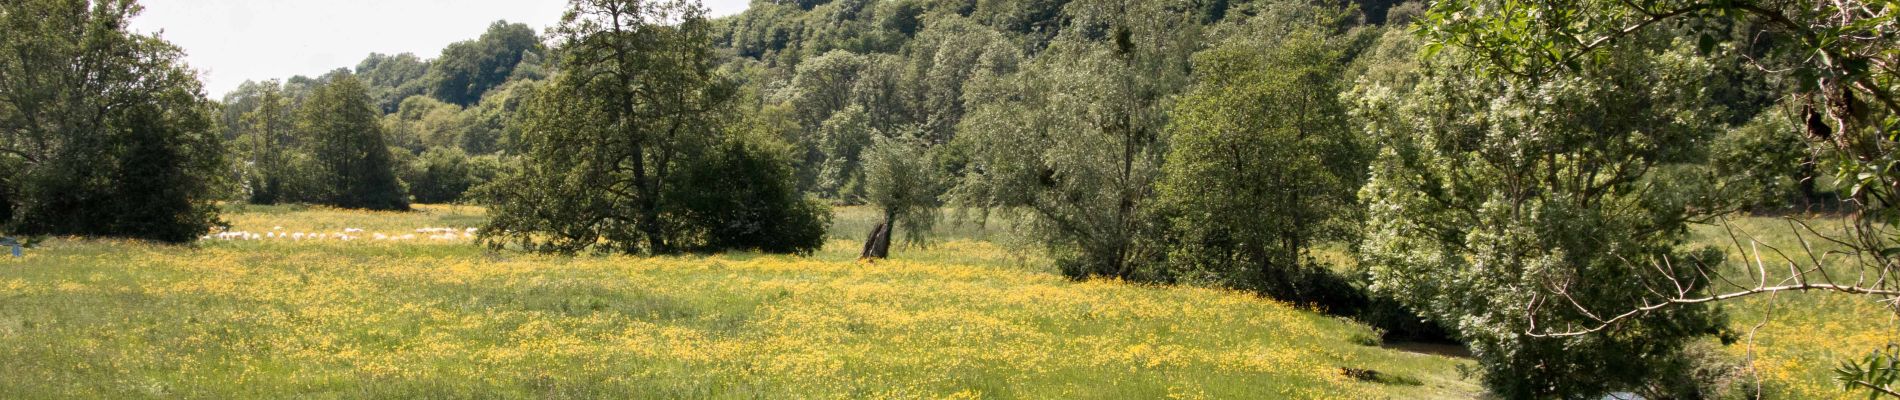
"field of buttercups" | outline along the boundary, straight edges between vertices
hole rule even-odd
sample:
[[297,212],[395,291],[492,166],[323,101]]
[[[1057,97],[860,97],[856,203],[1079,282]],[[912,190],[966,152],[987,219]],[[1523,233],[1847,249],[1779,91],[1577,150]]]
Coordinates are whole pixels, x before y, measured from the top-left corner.
[[[0,261],[0,360],[0,398],[136,397],[719,398],[1463,398],[1477,392],[1476,379],[1460,376],[1466,360],[1380,348],[1368,327],[1246,294],[1222,290],[1071,281],[1049,272],[1047,262],[960,234],[874,265],[851,259],[857,243],[838,239],[813,257],[740,254],[646,258],[619,256],[556,257],[484,250],[463,240],[376,240],[372,237],[435,227],[457,229],[480,225],[480,208],[431,206],[414,213],[369,213],[293,207],[237,207],[226,217],[235,232],[265,233],[261,240],[209,240],[191,249],[112,241],[55,240],[17,260]],[[295,232],[337,233],[360,228],[357,240],[295,240]]]
[[[811,257],[740,254],[646,258],[619,256],[558,257],[489,250],[471,244],[469,229],[483,224],[483,209],[427,205],[410,214],[342,211],[319,208],[238,206],[227,210],[231,227],[190,248],[115,241],[51,240],[19,259],[0,259],[0,365],[0,398],[257,397],[1017,398],[1466,398],[1479,393],[1469,360],[1383,349],[1370,328],[1243,293],[1213,289],[1070,281],[1055,275],[1047,260],[1004,244],[1003,225],[943,224],[939,240],[925,248],[899,248],[898,259],[871,264],[854,260],[859,236],[876,214],[856,207],[840,209],[830,245]],[[1748,299],[1728,306],[1739,341],[1715,348],[1746,363],[1736,378],[1758,383],[1777,398],[1841,398],[1829,371],[1835,361],[1863,354],[1896,336],[1891,329],[1868,330],[1854,318],[1883,314],[1885,305],[1852,297],[1798,294]],[[1736,224],[1770,245],[1794,239],[1775,235],[1776,220],[1756,217]],[[1697,232],[1702,243],[1726,239],[1707,227]]]

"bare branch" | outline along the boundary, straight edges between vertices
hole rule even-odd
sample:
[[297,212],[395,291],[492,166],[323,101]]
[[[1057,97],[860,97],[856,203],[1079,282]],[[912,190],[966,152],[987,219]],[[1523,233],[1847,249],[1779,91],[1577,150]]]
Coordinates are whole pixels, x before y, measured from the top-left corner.
[[[1804,283],[1798,284],[1758,288],[1698,298],[1673,298],[1660,303],[1651,304],[1646,300],[1645,305],[1608,319],[1592,318],[1603,322],[1598,325],[1587,329],[1559,332],[1541,332],[1537,330],[1536,318],[1531,319],[1530,328],[1524,333],[1530,336],[1543,338],[1556,337],[1570,337],[1586,335],[1602,331],[1620,322],[1673,306],[1715,302],[1765,294],[1786,292],[1823,291],[1860,295],[1900,296],[1900,291],[1861,287],[1839,285],[1828,283]],[[1532,313],[1534,318],[1536,301],[1533,302]]]

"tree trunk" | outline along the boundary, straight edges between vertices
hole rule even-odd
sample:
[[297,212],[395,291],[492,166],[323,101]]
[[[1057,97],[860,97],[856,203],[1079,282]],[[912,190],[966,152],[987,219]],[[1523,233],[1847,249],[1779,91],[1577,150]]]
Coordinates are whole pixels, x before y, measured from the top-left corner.
[[865,242],[863,250],[861,253],[861,259],[888,259],[891,236],[890,222],[885,222],[878,225],[874,228]]
[[13,205],[11,201],[10,194],[11,188],[8,182],[4,181],[0,181],[0,225],[4,225],[11,222],[13,218]]

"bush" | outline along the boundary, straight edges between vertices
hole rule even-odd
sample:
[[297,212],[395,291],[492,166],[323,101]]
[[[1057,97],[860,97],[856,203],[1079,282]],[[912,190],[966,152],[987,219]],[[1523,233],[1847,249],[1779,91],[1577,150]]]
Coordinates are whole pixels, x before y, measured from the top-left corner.
[[790,160],[766,144],[741,138],[728,141],[715,147],[712,153],[683,173],[681,183],[675,186],[669,197],[678,200],[678,221],[683,227],[674,242],[685,248],[696,251],[753,250],[775,253],[810,253],[823,247],[825,234],[830,222],[830,209],[820,201],[806,198],[796,187]]
[[429,150],[408,163],[405,173],[404,179],[415,202],[430,204],[453,203],[461,200],[469,190],[486,181],[477,175],[476,167],[471,158],[460,149],[439,147]]

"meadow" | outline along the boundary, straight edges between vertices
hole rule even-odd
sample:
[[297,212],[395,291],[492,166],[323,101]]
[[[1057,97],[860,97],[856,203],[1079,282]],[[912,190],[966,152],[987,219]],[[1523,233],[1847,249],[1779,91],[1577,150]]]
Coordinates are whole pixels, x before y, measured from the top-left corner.
[[[1470,398],[1480,394],[1469,360],[1378,348],[1377,332],[1362,325],[1239,292],[1102,281],[1075,282],[1057,276],[1047,260],[1009,244],[1006,224],[943,223],[930,246],[898,249],[896,261],[857,262],[858,239],[877,216],[863,208],[840,208],[826,250],[805,258],[747,253],[647,258],[620,256],[561,257],[487,250],[466,239],[400,238],[421,228],[462,231],[486,220],[480,207],[424,206],[411,213],[362,212],[300,206],[233,206],[225,213],[234,230],[270,236],[254,240],[209,240],[188,248],[109,240],[53,239],[18,259],[0,259],[0,361],[0,398],[202,397],[661,398]],[[1881,302],[1812,292],[1753,297],[1726,305],[1739,341],[1718,348],[1744,364],[1738,380],[1759,385],[1773,398],[1836,398],[1846,396],[1832,380],[1832,366],[1894,340],[1894,326]],[[1780,218],[1758,217],[1734,221],[1740,234],[1791,249],[1797,241]],[[1720,226],[1700,226],[1696,244],[1718,244],[1730,239]],[[327,239],[288,239],[290,233],[333,233]],[[1349,376],[1348,370],[1377,371],[1377,377]],[[1747,258],[1730,249],[1732,264]],[[334,236],[352,230],[349,242]]]
[[[898,248],[897,259],[868,264],[854,259],[872,214],[863,209],[840,209],[829,246],[811,257],[739,254],[645,258],[621,256],[562,257],[491,251],[462,240],[371,240],[374,233],[396,238],[419,229],[477,227],[485,217],[479,207],[425,206],[412,213],[353,212],[310,207],[238,207],[225,213],[234,230],[271,235],[259,240],[209,240],[189,248],[120,241],[56,239],[0,264],[0,398],[259,397],[596,398],[1470,398],[1480,391],[1468,360],[1381,348],[1372,328],[1251,295],[1226,290],[1067,280],[1054,273],[1046,260],[1004,246],[995,226],[949,225],[928,248]],[[290,240],[276,232],[340,232],[360,228],[355,240]]]
[[[1732,330],[1739,340],[1722,349],[1741,363],[1740,381],[1758,384],[1770,398],[1810,399],[1831,398],[1862,398],[1866,395],[1850,396],[1835,379],[1834,369],[1842,360],[1856,360],[1900,338],[1900,325],[1896,325],[1891,306],[1871,297],[1818,292],[1795,292],[1752,296],[1725,304]],[[1820,238],[1790,224],[1794,221],[1808,221],[1820,233],[1840,230],[1840,221],[1834,217],[1793,215],[1778,217],[1745,217],[1722,223],[1696,226],[1692,232],[1695,244],[1722,247],[1728,259],[1727,274],[1741,285],[1754,284],[1747,266],[1754,264],[1753,252],[1760,250],[1771,284],[1788,276],[1784,255],[1804,262],[1811,252],[1836,263],[1842,255],[1828,253],[1839,249]],[[1840,274],[1838,283],[1852,283],[1852,274]],[[1743,251],[1736,249],[1737,241],[1751,249]]]

